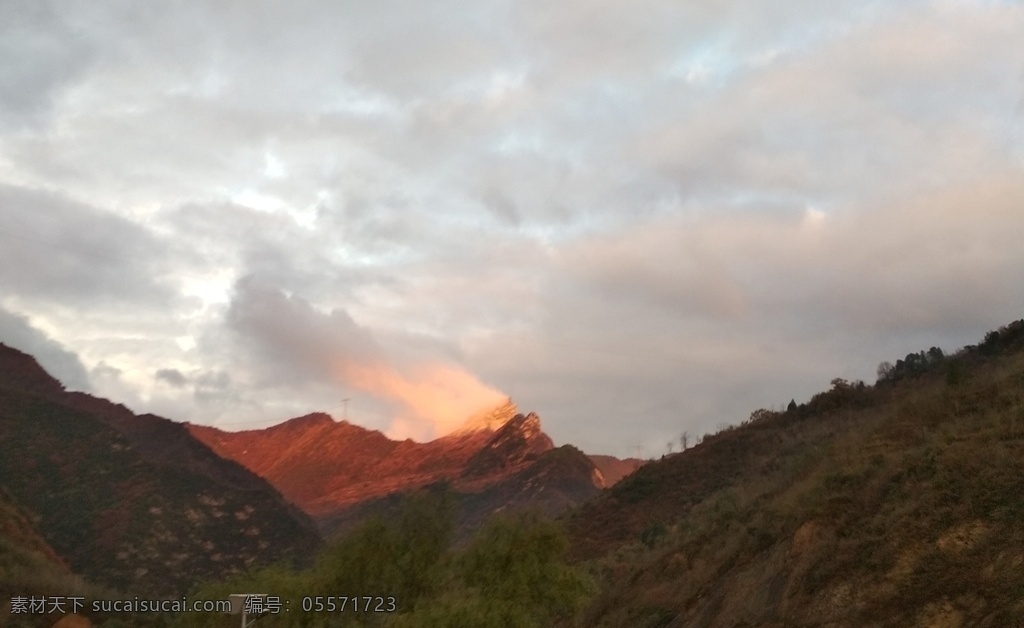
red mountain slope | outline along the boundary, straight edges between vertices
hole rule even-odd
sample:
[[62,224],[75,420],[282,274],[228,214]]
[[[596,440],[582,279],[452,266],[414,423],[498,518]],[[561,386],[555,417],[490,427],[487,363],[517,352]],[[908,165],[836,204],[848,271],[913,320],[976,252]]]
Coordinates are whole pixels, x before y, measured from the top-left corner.
[[[288,498],[315,517],[369,499],[443,480],[458,480],[471,463],[477,471],[465,484],[506,476],[519,468],[531,451],[535,454],[554,448],[551,441],[540,429],[535,414],[531,422],[516,413],[515,405],[509,402],[488,414],[500,421],[475,421],[477,429],[466,429],[426,443],[390,440],[380,432],[364,428],[317,413],[294,419],[270,428],[237,432],[225,432],[212,427],[188,425],[189,431],[221,456],[234,460],[267,479]],[[521,434],[505,427],[529,424],[531,429]],[[503,438],[497,443],[490,443],[497,434]],[[499,459],[502,454],[510,456],[509,460]],[[490,427],[501,424],[496,433]]]
[[[271,428],[229,433],[211,427],[188,425],[189,432],[220,455],[236,461],[268,480],[287,497],[327,527],[354,506],[443,481],[460,494],[482,496],[484,492],[523,475],[555,447],[543,430],[536,414],[520,415],[512,401],[469,420],[461,430],[430,442],[394,441],[379,433],[319,413],[297,418]],[[582,498],[610,484],[589,458],[579,454],[586,471],[571,474],[580,489],[565,492]],[[553,485],[563,480],[548,472],[543,479]],[[512,491],[500,490],[487,495],[512,495]],[[606,469],[615,465],[606,460]],[[615,470],[616,480],[623,474]]]

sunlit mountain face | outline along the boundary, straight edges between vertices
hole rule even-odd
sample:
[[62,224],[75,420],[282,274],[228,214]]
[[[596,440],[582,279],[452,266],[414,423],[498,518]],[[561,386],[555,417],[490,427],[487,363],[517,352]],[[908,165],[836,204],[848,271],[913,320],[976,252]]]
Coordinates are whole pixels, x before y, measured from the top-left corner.
[[[512,507],[543,507],[554,515],[614,483],[636,468],[640,461],[622,461],[604,455],[594,460],[572,447],[556,448],[535,414],[522,415],[510,399],[464,420],[461,427],[442,437],[425,442],[392,440],[383,434],[322,413],[297,418],[269,428],[229,433],[206,426],[188,425],[190,432],[220,455],[236,461],[273,483],[284,495],[313,516],[327,533],[358,514],[382,507],[389,496],[443,483],[469,503],[463,521],[481,521],[485,514],[481,509],[502,509]],[[527,490],[528,479],[535,492]]]
[[[455,478],[473,455],[491,439],[493,434],[517,414],[515,405],[508,401],[492,411],[470,419],[472,428],[431,441],[393,440],[381,433],[320,413],[293,419],[270,428],[237,432],[226,432],[205,426],[189,425],[189,431],[221,455],[235,460],[269,480],[298,505],[314,515],[321,515],[333,509],[402,489],[422,486],[438,480]],[[547,448],[553,447],[548,438]],[[494,417],[492,422],[483,417]]]

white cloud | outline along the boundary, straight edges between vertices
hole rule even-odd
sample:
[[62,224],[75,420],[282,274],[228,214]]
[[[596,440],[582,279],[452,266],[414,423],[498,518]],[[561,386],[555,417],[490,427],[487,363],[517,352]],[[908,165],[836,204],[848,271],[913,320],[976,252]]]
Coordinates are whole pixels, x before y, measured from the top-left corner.
[[[877,362],[934,343],[951,349],[1020,314],[1020,182],[1024,171],[1024,10],[1016,3],[942,2],[617,2],[333,3],[305,0],[285,5],[196,2],[140,6],[68,2],[19,5],[1,28],[0,58],[16,54],[18,63],[0,64],[0,304],[78,356],[101,393],[179,417],[207,421],[264,421],[322,407],[349,393],[324,373],[324,363],[282,358],[337,338],[330,312],[343,312],[380,345],[411,391],[417,364],[457,366],[541,413],[559,439],[624,454],[632,440],[659,446],[675,432],[743,419],[754,407],[813,393],[835,376],[870,377]],[[273,320],[238,344],[238,280],[250,276],[287,304],[308,306],[309,337],[277,339],[278,363],[253,362],[251,352],[274,334]],[[395,421],[397,386],[351,403],[379,428]],[[189,383],[176,388],[154,374],[174,370]]]

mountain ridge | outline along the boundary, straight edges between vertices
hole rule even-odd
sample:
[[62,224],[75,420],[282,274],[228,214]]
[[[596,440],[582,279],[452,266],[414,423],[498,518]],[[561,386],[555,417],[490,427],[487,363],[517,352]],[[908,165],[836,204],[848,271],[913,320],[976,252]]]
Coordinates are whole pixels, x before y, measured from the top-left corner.
[[[312,516],[327,534],[335,530],[339,521],[350,521],[356,513],[385,509],[391,495],[405,494],[440,482],[446,483],[469,503],[499,506],[503,495],[510,499],[523,493],[513,479],[557,448],[543,429],[537,413],[522,414],[510,398],[494,408],[469,417],[459,429],[428,442],[392,441],[380,432],[317,413],[291,419],[273,427],[229,433],[210,426],[187,424],[189,432],[223,457],[231,458],[272,483],[288,498]],[[555,515],[611,484],[593,460],[581,452],[586,473],[563,467],[579,486],[563,492],[574,497],[551,501],[546,510]],[[560,482],[554,466],[538,482]],[[465,515],[477,521],[479,508],[469,507]],[[629,467],[630,463],[605,456],[602,465],[610,459]],[[626,474],[621,467],[612,479],[617,480]]]
[[921,628],[1024,625],[1022,529],[1024,479],[1024,319],[986,334],[984,341],[947,356],[936,347],[881,366],[876,384],[833,378],[830,389],[780,411],[755,410],[747,420],[700,439],[697,445],[644,466],[629,478],[564,516],[572,557],[602,576],[602,592],[575,625],[655,627],[784,626],[912,626]]
[[45,541],[72,570],[98,584],[141,593],[179,595],[201,579],[220,578],[255,565],[282,560],[307,558],[322,541],[308,516],[287,502],[276,488],[238,464],[219,456],[192,437],[182,425],[154,415],[136,415],[123,406],[83,393],[69,393],[29,355],[0,344],[0,485],[17,507],[31,514],[34,527]]

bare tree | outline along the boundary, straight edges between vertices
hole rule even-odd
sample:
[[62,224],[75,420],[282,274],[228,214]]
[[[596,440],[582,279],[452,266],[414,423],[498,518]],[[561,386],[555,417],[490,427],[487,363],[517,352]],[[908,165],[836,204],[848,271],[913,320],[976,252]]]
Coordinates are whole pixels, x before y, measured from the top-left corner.
[[683,451],[687,450],[689,447],[690,435],[688,431],[683,431],[679,437],[681,447]]

